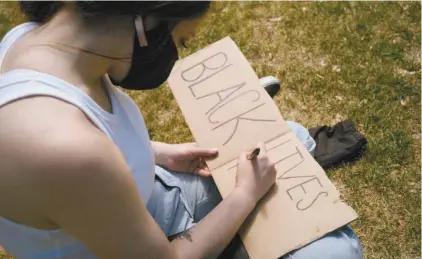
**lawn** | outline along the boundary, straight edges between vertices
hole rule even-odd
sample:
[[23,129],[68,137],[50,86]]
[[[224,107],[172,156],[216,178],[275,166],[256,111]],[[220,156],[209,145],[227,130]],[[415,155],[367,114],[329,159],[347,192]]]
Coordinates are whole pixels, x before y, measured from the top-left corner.
[[[366,258],[420,258],[421,238],[420,184],[421,122],[421,2],[217,2],[195,38],[188,42],[189,49],[181,50],[182,56],[186,56],[228,35],[236,42],[259,76],[272,75],[281,79],[281,91],[274,99],[285,119],[297,121],[308,127],[320,125],[330,125],[345,119],[352,119],[369,142],[367,154],[357,163],[342,166],[328,171],[329,176],[360,216],[352,225],[362,241]],[[175,143],[192,140],[192,136],[168,87],[164,86],[157,91],[129,92],[142,110],[153,139]],[[0,2],[0,35],[22,20],[12,3]],[[0,258],[9,258],[6,254],[2,256],[0,251]]]

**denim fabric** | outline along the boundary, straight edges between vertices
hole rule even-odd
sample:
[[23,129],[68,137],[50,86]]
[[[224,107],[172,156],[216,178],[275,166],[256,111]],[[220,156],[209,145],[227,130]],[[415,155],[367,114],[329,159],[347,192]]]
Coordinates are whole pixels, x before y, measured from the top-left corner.
[[[203,178],[196,175],[170,172],[160,167],[156,166],[156,177],[154,190],[147,205],[148,210],[166,235],[170,237],[186,230],[192,227],[206,215],[221,201],[221,197],[215,184],[211,178]],[[358,238],[349,226],[345,226],[337,230],[314,242],[283,257],[283,259],[358,259],[363,258],[360,242]],[[312,155],[315,148],[315,142],[310,136],[308,131],[300,124],[293,122],[288,122],[289,127],[302,142]]]

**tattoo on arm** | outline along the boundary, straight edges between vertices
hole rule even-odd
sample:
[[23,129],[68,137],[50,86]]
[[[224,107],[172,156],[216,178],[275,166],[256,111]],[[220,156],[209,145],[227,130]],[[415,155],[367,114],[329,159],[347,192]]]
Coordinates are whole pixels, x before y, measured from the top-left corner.
[[187,230],[181,233],[176,237],[179,239],[184,239],[192,243],[192,236],[190,230]]

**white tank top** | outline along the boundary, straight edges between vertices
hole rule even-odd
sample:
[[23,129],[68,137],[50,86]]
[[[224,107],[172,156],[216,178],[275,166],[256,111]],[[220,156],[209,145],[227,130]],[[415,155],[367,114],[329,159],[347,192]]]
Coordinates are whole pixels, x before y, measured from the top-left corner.
[[[123,154],[133,174],[141,198],[146,204],[152,192],[154,177],[154,158],[147,129],[143,118],[138,108],[131,98],[115,87],[109,87],[109,92],[113,113],[109,113],[104,110],[80,89],[54,76],[32,70],[18,69],[6,73],[0,76],[0,108],[4,105],[19,98],[38,95],[51,96],[65,101],[74,105],[84,112],[118,147]],[[53,230],[40,230],[15,223],[7,219],[0,217],[0,245],[17,258],[32,259],[53,259],[76,258],[81,259],[96,258],[93,254],[88,251],[86,247],[63,229]],[[8,49],[20,36],[40,26],[36,23],[25,23],[14,28],[6,34],[0,45],[0,65],[1,65]]]

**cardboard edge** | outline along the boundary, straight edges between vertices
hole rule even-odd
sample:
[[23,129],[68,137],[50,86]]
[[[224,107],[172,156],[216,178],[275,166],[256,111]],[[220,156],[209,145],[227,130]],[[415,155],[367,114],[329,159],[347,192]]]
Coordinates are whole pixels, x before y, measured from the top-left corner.
[[301,248],[307,245],[324,237],[335,231],[340,229],[348,225],[352,222],[358,219],[358,216],[354,209],[345,203],[344,204],[352,210],[354,215],[353,216],[353,217],[346,222],[343,226],[329,230],[329,232],[325,234],[319,235],[318,235],[314,238],[308,240],[298,245],[290,251],[283,255],[281,256],[283,256],[293,251]]
[[[228,35],[211,44],[206,46],[207,47],[202,48],[186,57],[182,58],[179,58],[176,62],[171,71],[170,74],[169,78],[170,78],[172,73],[178,71],[178,69],[182,67],[185,60],[188,59],[194,58],[196,56],[201,52],[209,48],[217,45],[220,44],[225,41],[230,41],[232,45],[233,44],[238,48],[236,44],[233,40],[229,35]],[[242,56],[246,59],[246,56],[245,58],[242,52]],[[169,81],[168,84],[170,84]]]
[[[355,210],[345,202],[342,202],[344,206],[346,206],[350,211],[352,215],[350,217],[346,222],[345,224],[339,227],[336,227],[332,228],[327,232],[325,234],[315,235],[315,237],[302,242],[283,254],[280,255],[276,258],[280,258],[294,251],[304,247],[309,244],[318,240],[328,235],[333,232],[342,228],[348,225],[352,222],[358,219],[359,217]],[[243,245],[244,243],[244,237],[240,231],[236,232],[238,233],[242,242]],[[248,254],[250,257],[252,256]],[[246,251],[246,246],[245,249]]]
[[[358,215],[354,209],[346,203],[342,201],[345,207],[349,209],[350,216],[349,219],[346,219],[347,223],[340,227],[331,228],[328,233],[317,235],[311,239],[307,240],[293,248],[288,252],[286,254],[297,249],[302,247],[334,231],[345,226],[358,219]],[[198,54],[204,50],[209,48],[223,43],[228,41],[232,44],[237,47],[239,52],[244,60],[249,64],[249,62],[246,57],[236,44],[231,38],[230,36],[227,36],[210,45],[206,47],[183,59],[179,60],[176,64],[171,73],[178,71],[183,65],[183,61],[190,57],[195,58]],[[231,160],[225,163],[221,163],[218,167],[211,169],[211,172],[223,166],[231,161],[236,158],[236,157]],[[340,191],[330,179],[331,183],[332,182],[333,186],[336,191],[336,196],[340,196]],[[192,130],[191,126],[188,123],[188,126],[195,140],[197,138],[196,134]],[[284,119],[277,105],[274,102],[274,105],[279,112],[282,119]],[[288,129],[282,135],[288,134],[292,130]],[[265,141],[265,143],[269,143],[272,139]],[[255,72],[255,77],[259,80],[258,76]],[[171,79],[168,82],[169,86],[171,83]],[[177,64],[176,71],[175,68]],[[252,71],[254,69],[251,67]],[[218,184],[217,187],[219,190]],[[186,121],[185,115],[184,115]],[[220,190],[219,191],[221,194]]]

